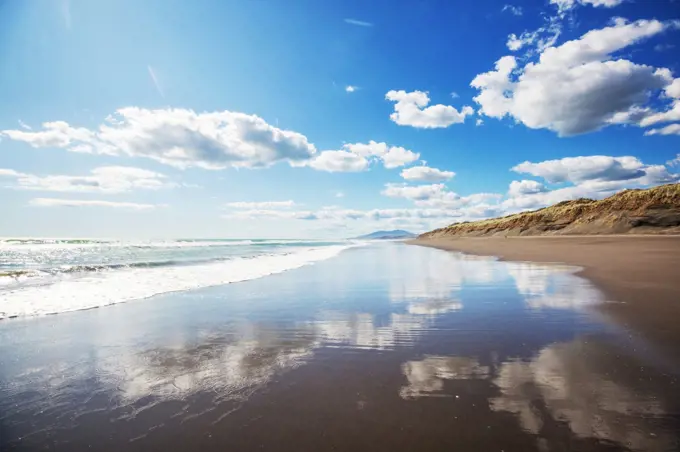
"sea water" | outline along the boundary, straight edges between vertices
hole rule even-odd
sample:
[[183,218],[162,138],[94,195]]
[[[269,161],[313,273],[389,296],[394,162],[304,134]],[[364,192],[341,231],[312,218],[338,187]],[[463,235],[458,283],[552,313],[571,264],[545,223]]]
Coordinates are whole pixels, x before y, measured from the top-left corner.
[[160,241],[129,241],[62,239],[10,239],[0,239],[0,318],[51,314],[99,307],[133,300],[137,300],[168,292],[179,291],[243,281],[278,273],[332,257],[348,247],[359,245],[357,241],[345,241],[204,239],[184,239]]

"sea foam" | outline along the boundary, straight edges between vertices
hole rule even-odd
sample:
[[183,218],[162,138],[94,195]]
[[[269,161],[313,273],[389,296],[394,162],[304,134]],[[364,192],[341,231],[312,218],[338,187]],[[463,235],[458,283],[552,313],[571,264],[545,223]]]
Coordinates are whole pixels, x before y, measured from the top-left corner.
[[251,280],[297,268],[336,256],[342,251],[354,245],[349,244],[319,247],[297,248],[287,253],[261,255],[253,257],[236,257],[231,260],[163,267],[141,268],[129,268],[100,272],[88,272],[81,274],[65,274],[44,284],[20,286],[0,291],[0,319],[5,318],[53,314],[99,307],[147,298],[160,294]]

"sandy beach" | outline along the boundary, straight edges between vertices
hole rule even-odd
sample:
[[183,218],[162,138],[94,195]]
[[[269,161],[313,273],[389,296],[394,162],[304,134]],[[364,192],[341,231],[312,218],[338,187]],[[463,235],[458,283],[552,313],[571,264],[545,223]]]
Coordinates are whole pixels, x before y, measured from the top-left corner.
[[454,238],[410,241],[414,244],[479,255],[492,255],[504,260],[549,263],[561,263],[583,267],[581,274],[590,280],[605,293],[609,301],[616,302],[601,305],[601,309],[619,322],[658,344],[676,363],[680,363],[680,329],[677,325],[677,320],[680,316],[680,236],[618,236],[572,236],[495,238]]

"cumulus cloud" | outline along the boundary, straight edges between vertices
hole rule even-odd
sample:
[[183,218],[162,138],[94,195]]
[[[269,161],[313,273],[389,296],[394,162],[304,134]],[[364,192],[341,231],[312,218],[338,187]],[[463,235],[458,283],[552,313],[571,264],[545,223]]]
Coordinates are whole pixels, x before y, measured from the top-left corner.
[[368,159],[362,156],[352,152],[344,150],[330,150],[321,152],[319,155],[309,162],[309,166],[318,170],[330,172],[358,172],[368,170],[369,163]]
[[443,209],[459,209],[465,207],[476,207],[475,211],[467,211],[470,215],[476,217],[484,215],[482,213],[492,208],[485,202],[499,199],[502,195],[493,193],[478,193],[466,196],[462,196],[456,193],[448,191],[445,185],[441,183],[437,184],[410,186],[402,184],[386,184],[385,189],[380,193],[385,196],[395,198],[403,198],[414,202],[416,206]]
[[208,113],[198,113],[183,109],[166,109],[152,110],[131,107],[121,109],[96,129],[74,127],[63,121],[44,123],[42,130],[5,130],[0,132],[0,136],[27,143],[36,148],[50,147],[61,148],[74,152],[119,156],[144,157],[179,168],[197,167],[206,169],[243,168],[254,168],[265,167],[281,162],[287,162],[292,166],[308,166],[318,170],[333,172],[355,172],[367,170],[372,160],[380,160],[385,168],[391,169],[403,166],[418,160],[419,154],[404,148],[375,142],[348,144],[339,150],[330,150],[319,153],[304,135],[272,126],[257,116],[227,111]]
[[157,190],[176,186],[176,184],[170,183],[165,175],[151,171],[133,167],[113,166],[94,168],[88,176],[51,175],[43,176],[17,172],[13,170],[0,169],[0,177],[4,176],[14,179],[15,183],[11,188],[27,190],[62,192],[82,192],[121,193],[141,189]]
[[666,95],[671,98],[680,99],[680,78],[675,78],[673,82],[666,87],[665,90]]
[[356,86],[351,85],[347,85],[345,88],[345,91],[349,93],[352,93],[358,90],[359,88]]
[[388,151],[383,155],[381,157],[384,167],[388,169],[391,169],[407,165],[417,160],[421,155],[413,152],[402,147],[390,147]]
[[[443,182],[423,185],[387,184],[382,192],[384,196],[409,200],[417,207],[423,209],[427,208],[447,212],[451,215],[450,222],[488,218],[552,205],[562,201],[580,198],[589,198],[600,199],[613,194],[625,188],[641,188],[680,181],[680,174],[671,173],[665,165],[648,165],[634,157],[589,156],[567,158],[538,162],[523,162],[511,168],[515,172],[527,174],[540,178],[545,182],[530,180],[512,181],[505,196],[495,193],[476,193],[465,196],[449,191]],[[559,184],[556,188],[545,184]],[[667,165],[672,166],[675,161],[671,160]]]
[[413,186],[397,184],[387,184],[385,188],[382,192],[383,195],[395,198],[403,198],[415,201],[423,201],[441,197],[446,191],[446,186],[442,184],[421,185]]
[[[645,127],[662,123],[680,121],[680,78],[675,78],[670,84],[665,87],[664,92],[666,98],[672,99],[672,103],[666,111],[651,113],[649,109],[643,111],[642,117],[639,121],[640,126]],[[661,135],[677,134],[680,129],[680,124],[672,124],[662,129],[656,129],[646,132],[647,135],[663,134]]]
[[226,204],[227,207],[235,208],[240,209],[267,209],[286,208],[290,208],[296,205],[295,201],[289,200],[284,201],[275,201],[253,202],[231,202]]
[[46,207],[104,207],[137,210],[148,210],[157,208],[163,206],[152,204],[144,204],[128,202],[118,202],[99,200],[78,200],[70,199],[48,198],[35,198],[29,201],[29,204],[33,206]]
[[509,197],[513,197],[544,192],[547,190],[545,186],[539,182],[531,180],[523,180],[519,181],[512,181],[509,188],[508,193]]
[[680,181],[680,175],[672,173],[663,165],[647,165],[635,157],[587,156],[545,161],[537,163],[525,162],[515,166],[511,169],[516,172],[530,174],[543,179],[547,182],[560,184],[567,183],[572,185],[549,190],[540,182],[524,180],[511,182],[508,197],[502,204],[506,212],[544,207],[561,201],[582,198],[601,199],[625,188],[638,188]]
[[386,143],[382,142],[369,141],[368,143],[359,143],[345,144],[342,150],[323,151],[309,163],[309,166],[319,170],[334,172],[356,172],[368,169],[370,162],[376,160],[381,161],[384,167],[388,169],[392,169],[406,165],[419,159],[420,154],[406,149],[402,147],[391,146]]
[[[617,121],[615,115],[624,114],[646,103],[651,93],[661,90],[672,82],[670,71],[636,63],[623,59],[615,59],[612,54],[675,26],[675,23],[652,20],[641,20],[631,23],[617,18],[612,26],[590,31],[578,39],[570,41],[556,47],[549,46],[543,49],[537,62],[529,62],[521,68],[514,56],[505,56],[497,61],[495,70],[476,76],[470,84],[480,92],[474,99],[480,106],[479,113],[496,118],[510,117],[530,128],[551,130],[562,136],[574,135],[598,130]],[[511,46],[516,49],[535,40],[534,36],[511,36]]]
[[386,99],[395,103],[394,108],[395,112],[390,115],[390,119],[397,124],[405,126],[410,126],[418,128],[444,128],[456,123],[463,123],[467,116],[474,114],[474,109],[469,106],[464,106],[459,112],[455,107],[440,104],[429,106],[430,100],[427,92],[418,91],[408,92],[401,90],[397,91],[393,90],[386,93]]
[[316,149],[303,134],[271,126],[258,116],[228,111],[200,113],[185,109],[160,109],[152,110],[134,107],[121,108],[96,129],[74,127],[63,121],[47,122],[43,124],[43,129],[34,131],[16,130],[3,130],[0,134],[13,140],[25,142],[36,148],[45,147],[63,148],[75,152],[149,158],[178,168],[197,167],[209,169],[221,169],[229,167],[264,167],[280,162],[299,163],[307,161],[316,154]]
[[680,124],[672,124],[670,125],[656,129],[652,129],[645,132],[645,135],[680,135]]
[[401,174],[402,178],[408,181],[437,182],[443,182],[449,180],[455,176],[455,172],[441,170],[423,165],[409,168],[402,170]]
[[[407,200],[413,203],[413,207],[401,209],[383,209],[361,210],[347,209],[331,206],[315,210],[299,210],[275,208],[271,206],[252,204],[239,205],[245,209],[229,213],[224,217],[246,220],[283,220],[320,221],[329,224],[345,224],[349,221],[378,222],[384,225],[417,227],[417,229],[430,229],[454,222],[482,219],[548,206],[562,201],[584,197],[600,199],[625,188],[638,188],[680,181],[680,175],[669,172],[667,166],[645,164],[635,157],[588,156],[538,162],[524,162],[512,167],[513,171],[534,176],[546,182],[526,180],[512,181],[506,195],[495,193],[475,193],[463,196],[449,190],[444,183],[435,183],[418,185],[398,184],[386,184],[381,194],[388,197]],[[382,152],[383,147],[378,143],[356,144],[353,153],[363,158],[370,158]],[[415,167],[403,171],[406,175],[421,167]],[[560,184],[556,188],[545,184]]]
[[573,157],[533,163],[527,161],[514,166],[512,170],[519,173],[525,173],[542,178],[551,183],[571,182],[577,184],[589,181],[620,181],[640,178],[646,174],[645,169],[648,167],[635,157],[587,156],[589,157]]

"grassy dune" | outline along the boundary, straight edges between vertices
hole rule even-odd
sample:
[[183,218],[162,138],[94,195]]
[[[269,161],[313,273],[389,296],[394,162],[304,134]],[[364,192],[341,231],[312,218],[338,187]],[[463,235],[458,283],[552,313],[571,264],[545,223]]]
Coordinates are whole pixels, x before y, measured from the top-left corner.
[[612,234],[639,233],[648,234],[665,234],[680,233],[680,184],[670,184],[642,190],[625,190],[603,200],[581,199],[561,202],[552,206],[533,211],[520,213],[492,219],[470,222],[457,223],[425,233],[418,238],[436,238],[454,236],[506,236]]

